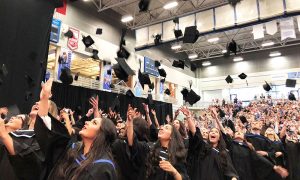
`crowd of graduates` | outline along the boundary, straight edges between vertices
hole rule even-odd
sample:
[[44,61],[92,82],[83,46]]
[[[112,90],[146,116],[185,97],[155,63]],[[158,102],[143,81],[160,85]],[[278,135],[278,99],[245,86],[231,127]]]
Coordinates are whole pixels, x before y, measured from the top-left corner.
[[73,113],[69,108],[62,108],[59,112],[55,103],[51,101],[51,89],[53,80],[49,79],[42,87],[39,102],[33,105],[30,113],[7,117],[10,108],[0,107],[0,180],[19,180],[65,179],[74,180],[89,179],[112,180],[225,180],[278,180],[283,179],[300,180],[300,102],[285,99],[273,100],[271,98],[255,100],[245,107],[239,102],[228,104],[224,101],[212,104],[208,108],[193,112],[184,106],[175,111],[174,115],[169,115],[163,120],[157,118],[155,110],[144,104],[142,112],[129,104],[126,118],[122,118],[111,107],[107,113],[99,109],[98,102],[100,97],[96,96],[89,99],[92,108],[83,116]]

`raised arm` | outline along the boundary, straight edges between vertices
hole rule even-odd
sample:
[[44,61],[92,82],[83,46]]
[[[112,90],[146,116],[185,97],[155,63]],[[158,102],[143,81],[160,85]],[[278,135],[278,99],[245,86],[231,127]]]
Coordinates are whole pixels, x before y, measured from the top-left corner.
[[91,102],[89,103],[93,106],[94,114],[94,118],[100,118],[102,114],[101,115],[99,111],[98,107],[99,109],[98,104],[99,99],[98,94],[95,99],[95,97],[91,97],[89,102]]
[[50,78],[46,83],[42,84],[42,89],[40,95],[39,109],[38,114],[41,117],[43,117],[48,115],[49,102],[48,102],[50,97],[52,96],[51,91],[52,86],[53,82],[53,78]]
[[158,128],[159,127],[159,123],[156,115],[156,111],[153,109],[151,109],[151,113],[152,113],[154,118],[156,127]]
[[6,130],[4,121],[0,116],[0,139],[3,143],[8,151],[10,155],[15,155],[15,152],[12,138],[10,136]]
[[134,109],[133,109],[129,106],[127,113],[127,122],[126,120],[127,133],[128,145],[131,146],[133,145],[134,137],[133,123]]

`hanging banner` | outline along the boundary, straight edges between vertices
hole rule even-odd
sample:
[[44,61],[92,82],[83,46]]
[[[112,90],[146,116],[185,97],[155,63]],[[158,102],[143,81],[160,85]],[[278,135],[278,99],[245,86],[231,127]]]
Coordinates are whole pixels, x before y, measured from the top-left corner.
[[50,40],[51,42],[58,43],[59,41],[60,34],[61,24],[61,20],[53,18],[52,20],[51,29],[50,36]]
[[70,69],[71,67],[71,63],[73,54],[71,50],[66,48],[61,48],[61,52],[58,59],[58,65],[59,63],[57,78],[58,76],[58,80],[59,79],[62,69],[66,68]]
[[78,49],[79,36],[80,32],[80,31],[74,28],[70,27],[69,30],[73,32],[73,37],[68,39],[68,41],[67,45],[69,49],[74,51],[74,50]]
[[63,6],[59,8],[56,8],[56,12],[57,12],[61,14],[66,15],[67,5],[67,0],[63,0]]
[[280,22],[281,38],[282,41],[288,38],[296,38],[296,36],[294,26],[293,18],[284,18],[286,19],[281,19]]
[[278,29],[277,25],[277,21],[275,20],[273,21],[268,22],[264,25],[266,25],[266,33],[270,35],[273,35],[277,33]]
[[257,24],[259,25],[254,25],[253,28],[253,33],[254,39],[259,39],[264,38],[264,31],[263,24]]
[[112,79],[111,71],[112,67],[111,65],[106,65],[103,67],[104,71],[104,78],[103,89],[107,90],[111,90],[111,87],[110,87]]

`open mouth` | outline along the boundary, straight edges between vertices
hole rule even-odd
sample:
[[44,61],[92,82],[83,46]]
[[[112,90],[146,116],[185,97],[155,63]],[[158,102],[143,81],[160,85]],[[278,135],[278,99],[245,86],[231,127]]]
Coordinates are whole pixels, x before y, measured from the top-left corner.
[[86,126],[83,126],[82,130],[88,129],[86,127]]

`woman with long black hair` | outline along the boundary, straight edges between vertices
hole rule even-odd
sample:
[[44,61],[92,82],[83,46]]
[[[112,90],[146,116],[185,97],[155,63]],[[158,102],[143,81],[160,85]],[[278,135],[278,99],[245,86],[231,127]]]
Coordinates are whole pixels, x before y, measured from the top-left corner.
[[82,139],[82,142],[75,143],[71,143],[69,134],[65,126],[49,114],[48,113],[48,100],[51,95],[52,79],[49,79],[42,87],[38,117],[35,124],[36,139],[37,139],[41,148],[45,155],[45,163],[47,161],[46,178],[51,179],[68,179],[72,180],[85,179],[90,179],[113,180],[117,179],[116,170],[111,151],[111,145],[116,138],[116,130],[112,121],[105,118],[95,118],[91,121],[87,121],[82,129],[79,133]]
[[224,140],[223,140],[221,132],[218,128],[213,128],[209,131],[208,140],[206,144],[204,140],[198,127],[197,129],[193,120],[192,121],[191,112],[186,108],[184,107],[180,109],[186,117],[187,122],[188,120],[189,134],[188,165],[189,174],[191,179],[192,180],[206,179],[213,180],[223,180],[227,179],[236,180],[238,176],[232,164],[229,154],[226,149],[226,145]]
[[188,179],[185,164],[186,153],[182,139],[180,134],[174,126],[168,124],[160,127],[158,134],[158,141],[151,147],[145,142],[141,142],[135,137],[133,127],[133,115],[134,111],[130,108],[127,115],[127,132],[128,144],[132,150],[131,153],[139,158],[135,159],[144,159],[144,164],[140,166],[145,172],[145,177],[142,179],[155,180],[181,180]]

